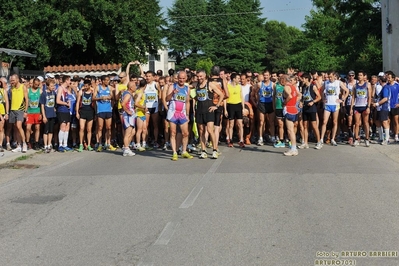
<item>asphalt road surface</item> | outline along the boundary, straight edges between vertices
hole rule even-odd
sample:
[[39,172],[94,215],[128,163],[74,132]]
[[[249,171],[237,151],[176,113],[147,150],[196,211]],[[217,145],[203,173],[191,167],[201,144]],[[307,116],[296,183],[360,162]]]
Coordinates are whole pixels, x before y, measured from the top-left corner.
[[399,265],[399,174],[399,145],[360,147],[353,148],[346,145],[326,146],[321,150],[300,150],[297,157],[283,157],[282,152],[286,149],[275,149],[270,146],[251,146],[245,149],[221,147],[222,155],[217,159],[180,159],[176,162],[171,161],[171,152],[148,151],[129,158],[121,156],[121,152],[114,153],[101,152],[37,154],[26,160],[17,162],[21,167],[9,166],[0,170],[3,181],[0,186],[0,266],[37,265],[142,265],[316,265],[334,265],[387,266]]

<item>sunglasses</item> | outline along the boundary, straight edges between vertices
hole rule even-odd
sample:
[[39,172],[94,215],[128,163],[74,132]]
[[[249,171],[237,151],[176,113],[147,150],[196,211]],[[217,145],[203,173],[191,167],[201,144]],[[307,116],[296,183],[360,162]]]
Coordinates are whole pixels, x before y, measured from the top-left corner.
[[123,78],[127,76],[117,76],[121,79]]

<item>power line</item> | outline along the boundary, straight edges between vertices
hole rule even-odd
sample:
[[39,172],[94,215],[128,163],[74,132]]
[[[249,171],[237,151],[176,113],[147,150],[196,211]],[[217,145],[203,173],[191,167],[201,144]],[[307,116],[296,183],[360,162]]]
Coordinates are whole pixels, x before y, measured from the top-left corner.
[[[196,15],[180,16],[170,17],[170,19],[188,18],[207,17],[225,16],[236,15],[255,14],[262,13],[258,11],[259,12],[245,12],[227,13],[223,13],[204,15]],[[288,9],[267,10],[263,12],[285,12],[290,11],[307,10],[311,10],[311,8],[292,8]]]

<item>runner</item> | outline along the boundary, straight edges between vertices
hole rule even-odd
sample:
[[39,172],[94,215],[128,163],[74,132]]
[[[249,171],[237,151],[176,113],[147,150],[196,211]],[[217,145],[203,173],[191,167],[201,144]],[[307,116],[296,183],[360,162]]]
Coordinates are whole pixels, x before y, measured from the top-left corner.
[[371,100],[372,91],[370,83],[367,82],[366,76],[363,71],[358,71],[358,82],[353,89],[353,95],[351,103],[351,111],[350,109],[351,114],[354,113],[354,120],[355,124],[354,133],[355,142],[353,144],[354,147],[358,146],[360,140],[359,133],[359,129],[362,122],[363,122],[363,129],[365,133],[366,137],[365,142],[366,147],[370,147],[370,143],[369,136],[370,138],[369,123],[369,119]]
[[117,149],[110,144],[111,138],[112,113],[112,100],[114,97],[114,89],[111,87],[109,85],[110,80],[108,76],[103,75],[101,78],[102,85],[96,85],[94,88],[93,100],[96,101],[97,109],[97,147],[96,151],[100,153],[103,149],[102,142],[102,136],[104,124],[105,122],[105,149],[113,151]]
[[399,142],[399,136],[398,138],[399,128],[399,98],[398,100],[399,92],[399,84],[395,82],[396,75],[391,71],[390,71],[385,72],[385,73],[387,81],[387,85],[390,92],[390,112],[391,122],[393,126],[393,130],[395,141],[395,142]]
[[134,94],[136,90],[136,83],[131,81],[127,86],[127,90],[124,91],[122,95],[122,102],[121,104],[123,108],[123,117],[122,121],[123,125],[125,131],[124,138],[123,156],[133,156],[136,154],[129,149],[129,145],[134,137],[135,131],[135,120],[136,122],[135,109]]
[[291,142],[291,147],[288,151],[284,152],[284,156],[294,156],[298,155],[298,151],[296,145],[295,123],[297,125],[298,117],[298,110],[297,105],[298,99],[300,95],[294,83],[296,79],[291,75],[285,75],[286,82],[286,86],[285,84],[284,89],[285,99],[283,104],[284,108],[283,114],[284,113],[288,136]]
[[[10,77],[11,88],[10,92],[11,96],[10,98],[11,102],[10,110],[9,123],[13,125],[16,133],[17,147],[11,151],[16,152],[21,152],[26,153],[27,147],[24,130],[22,124],[27,115],[26,113],[28,105],[27,106],[28,101],[27,94],[27,87],[23,84],[20,83],[20,79],[18,75],[15,74]],[[22,148],[20,147],[22,143]]]
[[233,147],[233,133],[235,122],[235,120],[238,128],[239,147],[244,148],[245,146],[243,138],[243,126],[242,121],[243,117],[244,103],[240,81],[240,76],[236,73],[231,73],[231,82],[227,85],[229,97],[225,102],[225,115],[229,120],[229,133],[227,137],[227,143],[229,147]]
[[[146,102],[146,98],[144,94],[144,90],[146,87],[147,83],[145,79],[142,79],[139,83],[139,88],[136,92],[134,98],[135,96],[136,118],[136,150],[141,151],[145,151],[147,146],[146,144],[147,134],[147,129],[146,114],[147,110],[145,100]],[[141,145],[141,141],[142,139],[142,143]]]
[[275,125],[274,127],[275,114],[273,102],[273,92],[275,89],[275,85],[270,79],[270,73],[267,69],[263,72],[264,80],[258,83],[257,90],[257,106],[259,118],[259,126],[258,124],[259,137],[257,145],[259,146],[263,145],[263,137],[265,130],[265,122],[268,127],[272,142],[275,143]]
[[357,81],[355,78],[355,72],[351,70],[351,71],[348,72],[348,76],[347,87],[349,91],[348,94],[345,105],[346,117],[346,124],[348,128],[349,137],[348,142],[348,144],[353,145],[353,127],[352,129],[353,123],[353,112],[350,111],[353,109],[351,109],[353,90],[356,86]]
[[315,148],[320,150],[322,146],[320,141],[320,137],[319,130],[317,126],[317,120],[316,122],[317,112],[317,104],[321,99],[317,86],[311,83],[311,76],[306,73],[302,75],[303,82],[303,86],[302,90],[303,94],[302,96],[303,106],[303,110],[302,117],[303,115],[304,133],[304,143],[297,148],[301,149],[305,149],[309,148],[308,142],[309,134],[309,123],[311,124],[313,131],[315,135],[317,144]]
[[181,70],[178,74],[178,79],[177,83],[172,84],[168,85],[166,96],[166,102],[168,102],[167,120],[169,121],[170,131],[170,140],[173,153],[172,158],[173,162],[178,160],[176,140],[176,128],[178,124],[180,128],[182,133],[182,152],[181,157],[191,159],[194,157],[187,152],[188,139],[189,135],[188,125],[189,119],[188,115],[190,111],[190,107],[189,86],[185,83],[187,79],[187,73]]
[[149,128],[149,124],[150,120],[152,121],[154,140],[153,145],[154,149],[159,147],[158,139],[159,131],[158,127],[159,115],[159,109],[160,99],[161,95],[159,86],[155,79],[155,73],[152,71],[146,71],[145,77],[147,84],[144,90],[145,102],[147,110],[146,113],[146,118],[147,128]]
[[[217,140],[215,139],[214,128],[214,111],[218,109],[223,102],[223,94],[214,83],[209,83],[206,77],[206,74],[204,70],[198,70],[197,72],[198,82],[196,90],[196,99],[197,105],[195,111],[195,116],[199,131],[201,146],[201,153],[199,157],[202,159],[207,158],[206,148],[206,144],[205,132],[207,131],[210,135],[213,146],[213,151],[212,156],[213,160],[218,158],[217,145]],[[219,97],[219,101],[215,106],[213,103],[213,93],[217,93]]]
[[53,151],[52,144],[55,120],[56,120],[56,110],[55,106],[57,95],[55,91],[55,80],[50,79],[46,81],[46,90],[43,91],[40,97],[41,112],[42,118],[44,125],[43,139],[44,145],[44,152],[48,153]]
[[375,121],[379,134],[380,144],[383,145],[387,145],[389,142],[389,123],[390,101],[390,95],[389,86],[387,86],[387,80],[385,76],[380,76],[379,81],[381,88],[379,92],[376,91],[376,99],[373,105],[376,109],[377,113]]
[[[322,100],[325,104],[324,109],[323,121],[321,134],[320,139],[322,145],[323,143],[324,137],[327,128],[327,124],[331,114],[332,114],[332,124],[331,143],[333,146],[337,146],[335,139],[335,137],[337,130],[338,117],[339,113],[340,103],[345,100],[348,94],[348,89],[342,81],[337,80],[334,71],[329,71],[328,74],[328,80],[323,84],[322,88],[323,92],[322,95]],[[342,91],[342,100],[338,97]]]
[[83,151],[84,147],[85,139],[84,141],[85,131],[86,131],[87,140],[86,145],[87,143],[87,150],[92,152],[93,148],[91,146],[92,128],[94,117],[93,94],[93,90],[90,85],[91,84],[90,80],[85,80],[83,87],[79,92],[76,105],[76,116],[79,121],[79,140],[80,142],[78,150],[79,152]]
[[286,83],[286,79],[284,75],[279,75],[277,78],[276,76],[277,82],[275,85],[273,96],[274,100],[273,99],[274,104],[275,114],[277,122],[278,130],[278,140],[274,145],[275,148],[283,148],[285,147],[284,138],[284,117],[283,112],[284,92],[284,88]]
[[[42,85],[39,79],[35,78],[33,81],[33,84],[31,88],[28,88],[27,93],[28,103],[26,123],[26,138],[29,147],[35,150],[39,150],[39,146],[40,128],[42,117],[41,117],[39,101],[41,93],[42,93],[41,86]],[[32,132],[32,125],[34,125],[35,133],[34,137],[34,141],[33,145],[30,141],[30,137]]]
[[4,129],[5,121],[9,119],[9,105],[8,94],[5,89],[6,84],[3,84],[3,80],[0,80],[0,152],[4,152],[3,144],[4,136]]
[[70,76],[62,76],[62,83],[59,87],[56,100],[57,106],[57,113],[58,121],[60,125],[58,136],[59,144],[58,151],[61,152],[72,151],[72,149],[68,147],[68,141],[70,126],[71,119],[71,115],[70,111],[71,103],[69,100],[69,94],[71,94],[71,87],[70,89],[71,80]]

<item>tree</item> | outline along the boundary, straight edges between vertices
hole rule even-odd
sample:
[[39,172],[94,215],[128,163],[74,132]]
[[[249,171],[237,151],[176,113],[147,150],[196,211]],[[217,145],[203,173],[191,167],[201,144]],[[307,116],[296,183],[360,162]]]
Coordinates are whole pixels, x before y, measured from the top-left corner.
[[26,50],[37,54],[37,60],[18,59],[20,66],[24,63],[30,66],[41,67],[47,64],[80,64],[103,63],[126,63],[134,59],[147,61],[147,53],[155,53],[162,45],[163,32],[160,27],[166,23],[161,19],[159,1],[155,0],[141,1],[137,0],[125,1],[120,0],[112,1],[108,0],[88,1],[79,0],[69,1],[41,0],[22,0],[18,1],[4,0],[0,6],[0,12],[4,21],[0,25],[0,45],[10,48]]
[[203,21],[205,19],[201,16],[206,13],[206,0],[176,0],[173,5],[172,8],[168,9],[168,22],[169,20],[167,38],[171,52],[176,58],[177,64],[180,65],[184,59],[189,59],[192,66],[200,58],[203,52],[204,40],[206,34]]
[[283,22],[273,21],[267,21],[265,24],[266,43],[266,47],[265,56],[263,61],[263,65],[268,69],[272,71],[284,70],[292,66],[293,61],[291,57],[293,55],[295,55],[295,48],[297,48],[294,44],[299,40],[304,38],[303,32],[298,29],[294,27],[288,26]]
[[196,63],[196,70],[201,69],[205,70],[205,71],[207,75],[210,75],[211,69],[214,64],[213,63],[211,59],[209,58],[200,60]]

